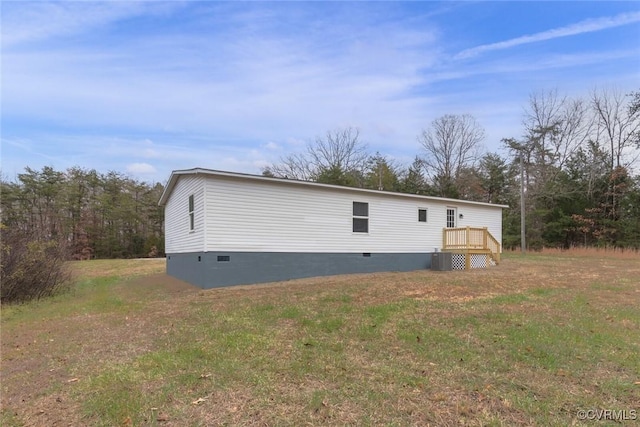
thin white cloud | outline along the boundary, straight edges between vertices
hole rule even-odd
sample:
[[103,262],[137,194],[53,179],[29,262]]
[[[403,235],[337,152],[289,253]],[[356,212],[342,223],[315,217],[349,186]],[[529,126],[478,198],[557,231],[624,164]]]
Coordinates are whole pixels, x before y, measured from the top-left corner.
[[[418,120],[421,101],[407,96],[411,86],[419,83],[421,71],[433,64],[436,39],[431,29],[406,29],[394,22],[373,26],[364,21],[355,28],[337,20],[318,21],[304,37],[292,37],[289,32],[269,28],[258,34],[254,26],[232,27],[222,39],[199,33],[182,33],[180,37],[155,33],[128,39],[126,44],[92,46],[74,45],[64,48],[9,53],[3,58],[4,78],[12,83],[3,87],[3,104],[15,114],[36,116],[74,127],[112,127],[123,126],[137,130],[165,130],[169,133],[215,135],[223,141],[240,137],[260,143],[271,142],[287,145],[287,137],[295,140],[311,138],[343,123],[380,123],[380,128],[396,129],[403,128],[411,134],[398,137],[413,144],[415,126],[405,126],[407,121]],[[155,158],[163,155],[153,145],[141,147],[144,158]],[[327,31],[331,31],[337,42],[328,42]]]
[[[534,61],[516,60],[511,56],[507,59],[501,58],[494,61],[487,61],[472,67],[441,71],[430,75],[430,82],[458,80],[466,79],[482,75],[511,75],[523,73],[546,71],[605,63],[615,61],[640,59],[640,46],[633,49],[585,52],[570,54],[561,54],[547,55]],[[603,75],[602,79],[607,78]]]
[[94,31],[100,28],[122,20],[144,15],[161,15],[182,7],[181,2],[126,2],[122,1],[100,2],[88,1],[82,2],[33,1],[29,2],[2,2],[2,24],[0,30],[2,37],[3,49],[16,45]]
[[157,171],[155,167],[147,163],[134,163],[127,165],[126,171],[133,174],[147,175],[151,174],[155,174]]
[[280,150],[281,148],[278,144],[272,141],[270,141],[265,144],[262,146],[268,150],[274,151],[276,150]]
[[307,142],[306,140],[298,138],[296,138],[290,137],[285,140],[286,144],[292,147],[303,147]]
[[562,27],[549,30],[531,35],[527,35],[496,43],[482,45],[472,48],[464,50],[456,55],[456,59],[464,59],[476,56],[482,53],[486,52],[506,49],[521,45],[592,32],[613,28],[633,23],[640,22],[640,12],[631,12],[629,13],[624,13],[611,17],[605,17],[585,20],[577,23]]
[[138,13],[141,9],[139,4],[124,2],[117,2],[110,4],[84,2],[86,3],[70,3],[60,2],[56,3],[44,2],[15,3],[9,2],[3,5],[2,32],[2,38],[4,47],[22,43],[45,39],[62,35],[80,33],[87,29],[110,23],[127,16]]
[[[157,155],[152,162],[131,162],[131,158],[140,157],[141,152],[151,144],[150,140],[138,138],[118,138],[108,137],[98,134],[42,134],[30,139],[18,141],[2,139],[4,154],[1,173],[8,176],[15,176],[23,171],[26,165],[36,170],[49,165],[61,170],[76,166],[104,173],[111,171],[125,171],[130,175],[150,182],[164,182],[172,170],[199,167],[259,174],[263,167],[278,160],[280,154],[265,147],[255,148],[244,144],[238,145],[207,141],[201,138],[195,138],[191,135],[165,137],[163,141],[153,141],[153,148]],[[34,152],[47,150],[50,146],[63,147],[56,156],[35,156]],[[179,139],[179,144],[168,140]]]

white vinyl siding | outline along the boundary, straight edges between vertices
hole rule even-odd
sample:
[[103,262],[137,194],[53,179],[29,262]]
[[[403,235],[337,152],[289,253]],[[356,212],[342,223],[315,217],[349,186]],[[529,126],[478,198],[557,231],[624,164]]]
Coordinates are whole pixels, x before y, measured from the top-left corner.
[[[246,180],[229,177],[214,176],[205,178],[206,192],[206,245],[197,249],[207,251],[286,252],[329,252],[374,253],[431,252],[442,245],[442,231],[446,224],[446,210],[452,201],[422,200],[394,195],[356,192],[352,190],[296,185],[271,181]],[[464,212],[464,221],[460,220],[459,226],[487,226],[497,239],[501,240],[501,208],[481,205],[467,205],[463,202],[457,207],[459,213]],[[368,203],[368,233],[353,233],[353,201]],[[429,216],[427,225],[416,220],[417,209],[428,209]],[[181,176],[169,199],[173,202],[181,182],[188,180],[189,176]],[[169,242],[170,223],[167,218],[167,252],[171,254],[173,247]],[[199,229],[198,208],[196,205],[196,235]],[[195,192],[198,206],[198,195],[203,193]],[[179,245],[180,249],[186,247],[184,243]]]
[[[201,176],[181,176],[165,206],[165,249],[167,253],[179,253],[203,251],[205,239],[204,230],[204,186],[205,178]],[[189,199],[193,195],[193,213],[191,213]],[[191,219],[193,215],[193,230],[191,226]]]
[[[489,232],[502,244],[502,211],[500,207],[485,206],[469,204],[470,205],[462,204],[457,206],[456,216],[457,214],[457,227],[487,227]],[[463,218],[459,218],[461,214]]]

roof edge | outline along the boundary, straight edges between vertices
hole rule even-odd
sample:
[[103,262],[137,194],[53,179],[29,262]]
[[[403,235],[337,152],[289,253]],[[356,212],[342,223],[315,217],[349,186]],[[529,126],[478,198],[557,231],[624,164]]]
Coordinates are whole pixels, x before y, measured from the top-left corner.
[[172,171],[171,175],[163,192],[158,203],[159,207],[165,205],[179,177],[183,175],[197,175],[201,174],[211,176],[216,176],[275,183],[287,185],[296,185],[330,189],[344,191],[349,191],[383,195],[397,197],[414,198],[424,200],[429,200],[460,203],[500,208],[509,208],[509,206],[505,205],[459,199],[438,197],[413,194],[361,188],[320,183],[294,179],[270,177],[252,174],[216,170],[197,167],[197,168],[178,170]]

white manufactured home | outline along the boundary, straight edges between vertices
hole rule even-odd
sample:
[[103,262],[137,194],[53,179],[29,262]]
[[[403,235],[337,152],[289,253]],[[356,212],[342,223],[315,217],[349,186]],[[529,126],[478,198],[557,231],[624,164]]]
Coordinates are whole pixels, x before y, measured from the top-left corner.
[[[339,274],[390,271],[408,271],[430,268],[432,255],[444,250],[461,251],[476,248],[491,255],[491,260],[499,256],[502,234],[502,205],[380,191],[196,168],[173,171],[159,203],[165,210],[165,245],[168,274],[204,288],[285,280],[297,278]],[[474,233],[479,231],[478,247],[470,245]],[[494,244],[493,249],[487,249],[487,235]]]

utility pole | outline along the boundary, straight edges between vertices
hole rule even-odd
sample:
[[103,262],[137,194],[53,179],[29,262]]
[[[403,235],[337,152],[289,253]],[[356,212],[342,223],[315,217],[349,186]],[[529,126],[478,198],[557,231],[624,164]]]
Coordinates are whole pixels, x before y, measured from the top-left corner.
[[521,213],[521,250],[522,254],[526,254],[525,226],[525,200],[524,195],[525,197],[524,184],[524,173],[523,156],[521,150],[520,155],[520,173],[521,187],[520,191]]

